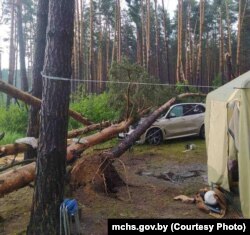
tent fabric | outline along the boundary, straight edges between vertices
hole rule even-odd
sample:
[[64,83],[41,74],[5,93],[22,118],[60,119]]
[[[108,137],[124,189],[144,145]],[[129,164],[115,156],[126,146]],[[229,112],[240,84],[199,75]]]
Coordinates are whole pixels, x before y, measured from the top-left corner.
[[[232,81],[209,93],[206,100],[205,128],[208,163],[208,181],[209,185],[215,184],[219,185],[225,189],[230,191],[230,184],[228,170],[229,159],[238,159],[239,169],[239,187],[241,206],[244,217],[250,218],[250,88],[250,72],[247,72]],[[233,122],[236,130],[238,129],[238,143],[232,142],[233,138],[229,134],[228,130],[229,130],[230,121]],[[239,113],[233,112],[235,111],[230,104],[237,104],[239,108]],[[238,145],[238,151],[236,151],[235,144]],[[239,120],[237,125],[237,118]]]
[[240,123],[239,150],[238,158],[239,170],[239,183],[240,195],[241,207],[244,217],[249,218],[250,218],[250,107],[249,109],[250,103],[250,90],[248,89],[246,90],[241,90],[242,99],[242,103],[240,107]]

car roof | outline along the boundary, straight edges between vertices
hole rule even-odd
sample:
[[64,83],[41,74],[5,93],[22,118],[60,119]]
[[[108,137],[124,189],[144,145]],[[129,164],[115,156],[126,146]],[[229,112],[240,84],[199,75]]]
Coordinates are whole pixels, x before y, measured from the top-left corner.
[[188,104],[192,105],[194,104],[197,105],[201,105],[205,107],[205,104],[203,103],[199,103],[193,102],[195,103],[190,102],[188,103],[181,103],[175,104],[170,107],[172,107],[180,105],[190,105]]

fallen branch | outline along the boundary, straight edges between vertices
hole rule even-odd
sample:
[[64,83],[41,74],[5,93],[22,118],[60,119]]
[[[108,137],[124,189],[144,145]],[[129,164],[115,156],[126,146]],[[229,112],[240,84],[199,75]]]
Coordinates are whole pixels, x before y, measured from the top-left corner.
[[[22,91],[13,86],[6,83],[2,81],[0,81],[0,91],[5,93],[8,95],[20,100],[29,105],[30,105],[41,108],[41,100],[33,96],[28,93]],[[79,113],[72,110],[69,110],[69,116],[70,116],[77,121],[85,125],[90,125],[93,123]]]

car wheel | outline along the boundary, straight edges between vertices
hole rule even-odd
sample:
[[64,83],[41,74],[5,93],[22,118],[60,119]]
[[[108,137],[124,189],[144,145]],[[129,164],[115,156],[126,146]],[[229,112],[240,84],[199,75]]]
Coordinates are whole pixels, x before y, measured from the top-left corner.
[[199,138],[205,139],[205,129],[204,125],[202,125],[200,131],[199,136],[201,137]]
[[162,143],[163,142],[163,138],[161,130],[157,128],[155,128],[150,130],[149,130],[146,137],[147,142],[151,145],[158,145]]

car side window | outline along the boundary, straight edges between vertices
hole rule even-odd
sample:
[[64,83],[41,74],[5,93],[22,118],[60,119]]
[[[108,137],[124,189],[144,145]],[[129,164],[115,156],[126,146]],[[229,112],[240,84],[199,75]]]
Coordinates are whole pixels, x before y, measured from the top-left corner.
[[201,105],[197,105],[194,110],[195,113],[204,113],[205,111],[205,107]]
[[176,106],[171,109],[169,115],[168,113],[168,118],[172,118],[179,117],[183,116],[183,106],[179,105],[180,106]]
[[192,115],[201,114],[199,113],[204,113],[205,111],[205,107],[201,106],[203,105],[192,104],[188,104],[184,106],[184,116]]
[[195,114],[194,111],[196,105],[191,104],[188,104],[184,105],[184,116],[194,115]]

